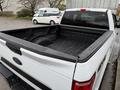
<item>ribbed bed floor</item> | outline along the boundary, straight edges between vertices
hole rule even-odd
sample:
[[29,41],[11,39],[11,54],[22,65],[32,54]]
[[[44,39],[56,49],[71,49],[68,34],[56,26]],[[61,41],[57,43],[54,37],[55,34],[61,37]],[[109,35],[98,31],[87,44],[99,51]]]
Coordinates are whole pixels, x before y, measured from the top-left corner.
[[60,38],[58,39],[51,44],[46,47],[48,47],[58,51],[62,52],[75,56],[79,54],[80,53],[90,45],[90,43],[92,43],[90,38],[90,40],[86,39],[88,40],[82,39],[84,40],[80,39],[82,40],[76,40],[64,38]]

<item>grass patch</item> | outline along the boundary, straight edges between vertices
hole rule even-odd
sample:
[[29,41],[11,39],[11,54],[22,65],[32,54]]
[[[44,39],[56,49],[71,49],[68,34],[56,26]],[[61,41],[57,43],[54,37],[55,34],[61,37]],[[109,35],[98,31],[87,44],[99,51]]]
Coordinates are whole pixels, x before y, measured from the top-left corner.
[[0,16],[4,17],[8,17],[15,16],[12,11],[3,11],[5,12],[0,12]]
[[[27,20],[32,20],[32,17],[28,16],[24,17],[19,17],[15,15],[14,16],[10,16],[6,18],[14,19]],[[4,17],[5,17],[5,16],[4,15]]]
[[10,11],[3,11],[5,12],[0,12],[0,17],[5,17],[13,19],[17,19],[26,20],[32,20],[32,16],[18,16],[12,13],[14,12]]
[[32,20],[32,17],[31,16],[19,17],[16,16],[16,19],[21,19],[28,20]]

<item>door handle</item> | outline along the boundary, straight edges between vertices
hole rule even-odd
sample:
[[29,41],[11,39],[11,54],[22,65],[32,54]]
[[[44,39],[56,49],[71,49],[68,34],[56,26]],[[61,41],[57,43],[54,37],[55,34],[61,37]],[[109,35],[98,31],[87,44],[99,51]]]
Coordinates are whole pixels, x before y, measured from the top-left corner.
[[22,63],[18,58],[14,57],[13,56],[13,60],[16,64],[21,65],[22,65]]

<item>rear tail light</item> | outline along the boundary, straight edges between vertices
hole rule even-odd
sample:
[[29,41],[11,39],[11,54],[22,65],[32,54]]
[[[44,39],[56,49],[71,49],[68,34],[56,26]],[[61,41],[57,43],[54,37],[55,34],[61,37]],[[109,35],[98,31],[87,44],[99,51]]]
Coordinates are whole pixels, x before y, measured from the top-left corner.
[[95,80],[95,73],[89,81],[81,82],[79,82],[74,80],[73,83],[72,90],[92,90],[93,85]]
[[85,12],[87,10],[85,9],[80,9],[81,12]]

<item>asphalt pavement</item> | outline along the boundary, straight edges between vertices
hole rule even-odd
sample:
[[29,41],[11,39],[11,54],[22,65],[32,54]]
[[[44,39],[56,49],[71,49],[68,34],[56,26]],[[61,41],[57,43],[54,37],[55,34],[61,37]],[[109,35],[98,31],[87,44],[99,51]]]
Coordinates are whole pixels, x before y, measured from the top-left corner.
[[35,27],[44,26],[39,24],[35,25],[32,23],[32,20],[25,20],[17,19],[2,17],[0,17],[0,31],[10,30],[14,29],[25,28],[31,27]]
[[9,85],[6,80],[2,74],[0,74],[0,90],[11,90],[11,87],[10,89]]
[[120,90],[120,56],[118,59],[117,68],[116,77],[115,90]]

